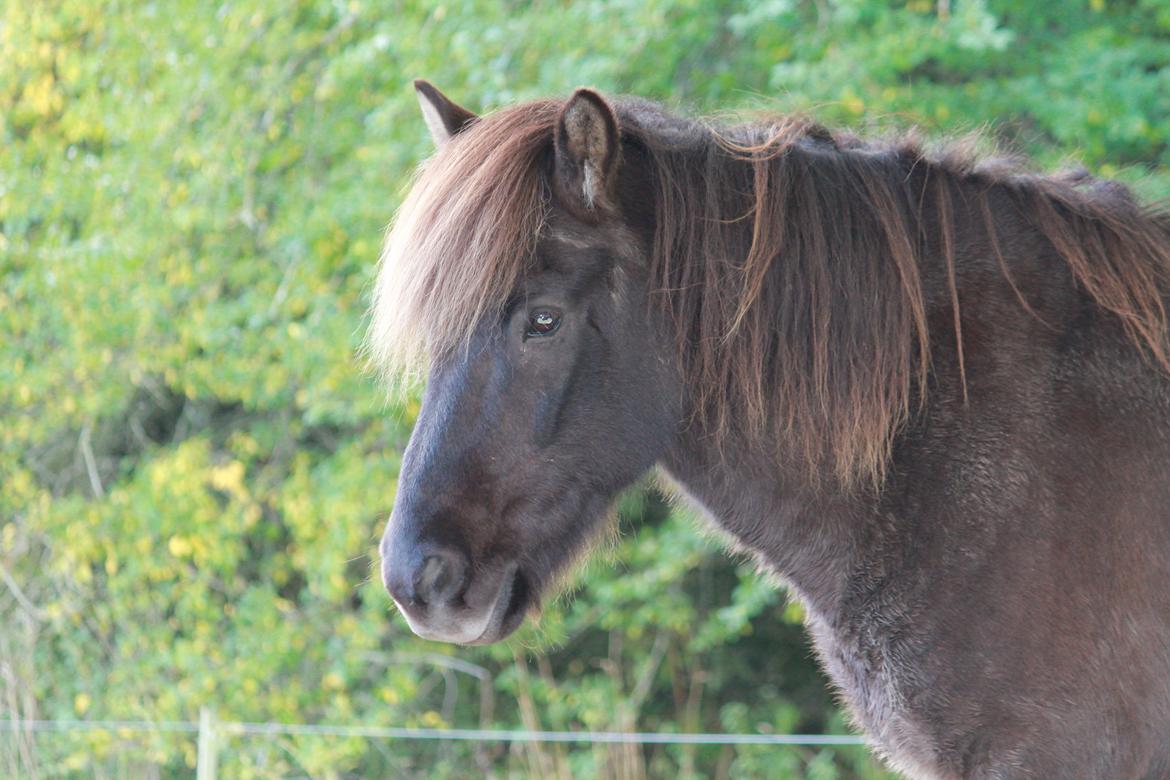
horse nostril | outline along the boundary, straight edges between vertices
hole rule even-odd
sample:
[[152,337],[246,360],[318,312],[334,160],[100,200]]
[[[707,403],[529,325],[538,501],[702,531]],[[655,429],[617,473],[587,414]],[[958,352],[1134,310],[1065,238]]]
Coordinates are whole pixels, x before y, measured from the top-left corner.
[[399,606],[412,606],[421,604],[420,600],[413,584],[384,563],[383,568],[383,582],[387,591]]
[[423,603],[436,604],[444,604],[454,599],[461,591],[464,584],[467,567],[462,555],[450,550],[439,550],[425,557],[414,577],[413,586],[417,599]]

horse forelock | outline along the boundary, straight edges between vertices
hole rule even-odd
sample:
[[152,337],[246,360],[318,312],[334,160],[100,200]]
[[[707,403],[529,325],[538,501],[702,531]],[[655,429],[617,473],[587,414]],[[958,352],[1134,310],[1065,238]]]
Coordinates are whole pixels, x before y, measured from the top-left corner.
[[479,322],[499,311],[533,259],[535,244],[547,217],[549,195],[540,160],[549,147],[559,103],[539,101],[506,108],[478,119],[444,145],[419,170],[387,233],[375,282],[366,347],[373,366],[388,379],[414,374],[428,362],[468,344]]

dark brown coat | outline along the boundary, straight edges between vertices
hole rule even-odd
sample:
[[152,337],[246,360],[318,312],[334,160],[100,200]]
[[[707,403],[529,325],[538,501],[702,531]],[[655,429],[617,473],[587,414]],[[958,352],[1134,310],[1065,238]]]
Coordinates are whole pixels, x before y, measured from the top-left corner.
[[494,642],[511,632],[598,530],[614,496],[652,466],[804,602],[820,657],[860,725],[894,767],[922,778],[1158,778],[1170,776],[1170,356],[1166,305],[1170,284],[1170,217],[1136,203],[1124,187],[1080,174],[1047,177],[952,146],[930,154],[910,139],[871,144],[791,117],[713,129],[635,99],[611,103],[588,90],[475,118],[424,84],[419,93],[441,150],[423,170],[389,237],[374,301],[371,353],[391,373],[419,354],[430,360],[430,379],[383,543],[383,579],[413,627],[425,636],[462,642]]

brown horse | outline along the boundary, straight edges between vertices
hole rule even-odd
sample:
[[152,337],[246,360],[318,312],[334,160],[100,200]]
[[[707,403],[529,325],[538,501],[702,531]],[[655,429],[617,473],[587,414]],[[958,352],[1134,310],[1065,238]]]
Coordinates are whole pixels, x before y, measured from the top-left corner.
[[922,778],[1158,778],[1170,776],[1170,337],[1170,214],[1138,204],[1123,186],[1078,174],[1044,176],[952,146],[929,153],[910,139],[874,144],[791,117],[718,127],[670,115],[654,104],[580,90],[566,101],[539,100],[478,117],[418,81],[420,103],[439,150],[421,171],[388,236],[375,292],[369,344],[374,360],[391,375],[411,365],[430,369],[422,408],[402,465],[395,506],[382,543],[384,583],[414,630],[425,637],[467,644],[496,642],[515,630],[549,584],[597,536],[614,496],[652,468],[768,569],[784,578],[804,605],[821,660],[874,745],[898,770]]

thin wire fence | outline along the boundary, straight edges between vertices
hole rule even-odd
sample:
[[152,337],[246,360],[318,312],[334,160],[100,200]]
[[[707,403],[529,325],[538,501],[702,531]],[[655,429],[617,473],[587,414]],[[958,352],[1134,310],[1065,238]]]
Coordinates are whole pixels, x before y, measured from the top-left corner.
[[[301,740],[351,740],[351,755],[362,755],[361,740],[383,755],[385,767],[393,767],[395,776],[427,776],[444,759],[452,766],[474,762],[487,770],[506,753],[515,756],[545,743],[550,749],[625,750],[657,745],[659,750],[765,750],[770,747],[801,751],[804,761],[836,748],[864,750],[865,740],[858,736],[814,734],[624,732],[616,731],[541,731],[522,729],[473,729],[219,721],[212,709],[203,709],[199,721],[96,720],[44,720],[0,719],[0,749],[10,770],[22,762],[18,750],[25,749],[24,762],[41,778],[81,776],[87,770],[77,763],[84,754],[97,758],[86,745],[103,745],[106,756],[119,756],[121,769],[101,771],[103,777],[141,777],[143,765],[134,763],[134,756],[186,754],[187,771],[194,769],[197,780],[219,780],[221,760],[267,765],[273,757],[244,758],[240,749],[280,751],[294,757]],[[439,753],[421,747],[409,749],[400,740],[435,745]],[[272,748],[263,748],[256,740],[281,740]],[[68,749],[60,753],[50,748],[53,743]],[[295,776],[310,777],[316,773],[307,770]],[[239,776],[237,770],[226,773],[228,777]],[[467,745],[453,754],[456,745]],[[248,776],[268,776],[260,772]]]
[[[739,745],[839,746],[865,745],[863,737],[846,735],[653,732],[550,731],[392,727],[242,722],[212,720],[212,727],[220,735],[274,735],[360,737],[370,739],[395,739],[506,742],[620,744]],[[50,732],[73,731],[129,731],[171,733],[200,733],[200,722],[111,720],[79,721],[0,719],[0,728],[10,731]]]

